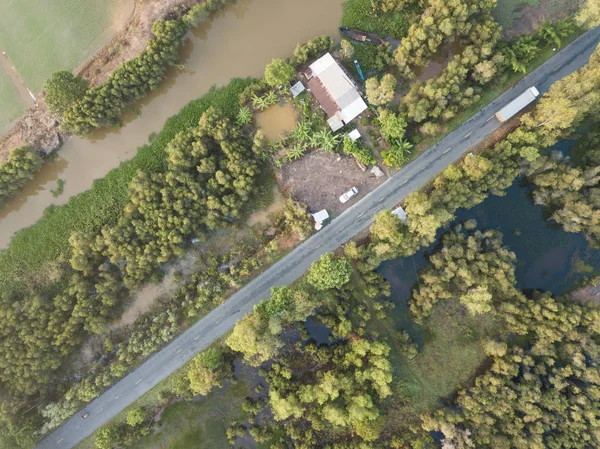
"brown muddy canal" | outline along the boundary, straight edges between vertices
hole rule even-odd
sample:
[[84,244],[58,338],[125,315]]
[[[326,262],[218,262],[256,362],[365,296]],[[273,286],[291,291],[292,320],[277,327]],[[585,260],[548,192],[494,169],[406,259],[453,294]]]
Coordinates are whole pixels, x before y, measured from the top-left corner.
[[[168,117],[172,116],[190,101],[203,95],[213,84],[224,85],[233,77],[261,76],[265,66],[273,58],[290,56],[298,42],[304,42],[317,35],[329,34],[337,39],[343,0],[238,0],[237,4],[227,8],[211,21],[194,30],[183,50],[186,70],[173,70],[161,87],[138,106],[139,116],[126,117],[124,126],[118,130],[94,134],[89,139],[71,137],[59,152],[55,161],[47,163],[34,179],[0,213],[0,248],[6,247],[12,235],[21,228],[30,226],[41,217],[45,208],[52,204],[64,204],[71,197],[90,188],[94,179],[101,178],[122,161],[132,158],[138,147],[146,142],[150,133],[159,131]],[[55,199],[51,194],[59,178],[65,180],[64,193]]]

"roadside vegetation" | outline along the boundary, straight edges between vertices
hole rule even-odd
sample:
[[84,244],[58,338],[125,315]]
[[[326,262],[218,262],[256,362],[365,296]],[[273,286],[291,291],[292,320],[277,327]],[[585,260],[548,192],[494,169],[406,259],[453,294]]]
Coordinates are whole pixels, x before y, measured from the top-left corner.
[[[504,246],[500,232],[479,229],[471,219],[449,231],[442,229],[453,220],[456,209],[474,207],[491,194],[501,195],[517,176],[539,165],[555,168],[546,162],[547,149],[589,120],[596,125],[598,113],[595,98],[600,89],[595,73],[600,62],[598,49],[586,67],[556,83],[531,112],[521,117],[521,125],[491,149],[450,166],[427,188],[410,196],[403,204],[409,218],[405,223],[387,211],[380,214],[371,227],[370,237],[361,245],[349,242],[342,253],[328,254],[313,264],[307,275],[292,286],[273,289],[272,298],[258,305],[253,313],[239,322],[216,353],[201,355],[177,377],[186,376],[184,391],[170,390],[183,401],[191,394],[210,395],[209,390],[234,381],[257,386],[233,375],[229,360],[240,359],[246,364],[260,368],[260,385],[243,403],[244,418],[235,418],[227,432],[230,443],[253,440],[269,447],[320,447],[324,442],[332,447],[438,448],[429,432],[434,431],[442,435],[441,447],[532,447],[587,447],[597,445],[594,420],[577,419],[594,412],[597,370],[598,306],[573,303],[538,292],[524,294],[515,285],[516,256]],[[376,270],[383,261],[413,254],[435,242],[440,230],[444,233],[413,289],[407,304],[390,302],[390,287]],[[586,146],[597,139],[593,126],[584,141]],[[170,406],[165,400],[154,403],[158,410]],[[552,121],[559,104],[562,121]],[[546,178],[552,186],[556,175],[551,174]],[[560,101],[568,93],[574,101]],[[229,394],[230,385],[217,394]],[[324,327],[318,332],[310,322]],[[143,437],[137,447],[146,448]],[[118,418],[112,426],[122,428]]]
[[[272,60],[262,80],[237,80],[190,103],[128,161],[63,206],[50,208],[39,222],[17,234],[7,250],[0,252],[0,297],[3,313],[0,380],[8,393],[2,399],[0,446],[27,448],[200,317],[224,301],[234,291],[311,234],[313,222],[304,204],[290,200],[262,234],[227,251],[204,254],[191,274],[180,279],[176,293],[162,299],[128,329],[110,331],[134,291],[163,277],[165,266],[220,233],[237,226],[264,191],[259,186],[271,171],[318,151],[351,155],[365,167],[380,160],[394,169],[403,166],[424,138],[434,138],[483,97],[485,90],[516,73],[525,73],[544,47],[559,45],[578,30],[571,20],[541,27],[535,34],[505,43],[491,14],[495,1],[430,2],[425,10],[408,1],[368,2],[371,16],[386,22],[403,15],[411,20],[396,51],[386,45],[377,50],[373,65],[379,76],[368,78],[364,89],[371,108],[363,122],[370,126],[375,138],[356,143],[328,130],[323,114],[306,93],[292,100],[287,88],[312,60],[335,47],[327,35],[298,45],[291,58]],[[472,222],[445,237],[411,297],[410,310],[398,313],[446,341],[423,348],[423,335],[411,334],[390,316],[389,286],[375,270],[383,261],[413,254],[432,243],[458,210],[480,204],[489,194],[500,194],[523,172],[530,177],[558,223],[596,238],[595,187],[597,176],[593,150],[568,185],[561,174],[575,169],[545,156],[544,151],[597,113],[599,52],[584,69],[556,83],[532,112],[523,116],[521,126],[488,151],[448,167],[426,190],[411,195],[403,205],[410,219],[404,223],[388,212],[378,216],[364,245],[348,244],[342,254],[324,256],[297,285],[274,289],[272,298],[238,323],[225,342],[196,357],[154,407],[192,408],[177,401],[209,394],[215,387],[236,388],[235,361],[260,369],[256,392],[243,402],[244,420],[238,416],[226,432],[227,439],[247,438],[272,447],[317,447],[324,442],[332,447],[431,447],[430,430],[441,430],[450,446],[520,447],[521,428],[504,432],[502,421],[473,429],[476,421],[467,404],[444,411],[457,385],[469,395],[485,398],[493,393],[471,381],[491,364],[518,363],[520,353],[538,357],[523,341],[507,344],[507,329],[535,346],[545,335],[535,333],[533,300],[515,288],[513,258],[496,232],[475,231]],[[50,106],[64,117],[63,125],[82,135],[100,127],[117,125],[123,110],[161,82],[189,25],[199,22],[224,3],[216,0],[195,7],[181,18],[155,23],[155,36],[144,53],[117,71],[104,85],[88,90],[82,81],[63,72],[51,80]],[[141,438],[152,441],[149,431],[157,411],[145,406],[131,410],[95,436],[96,447],[133,446]],[[283,101],[291,101],[301,114],[297,126],[280,140],[268,142],[254,124],[254,114]],[[103,354],[85,375],[64,368],[90,335],[105,336]],[[436,78],[415,82],[416,74],[445,46],[458,42],[460,50]],[[575,344],[596,337],[588,319],[580,318],[567,337]],[[331,337],[318,346],[303,323],[309,318],[329,329]],[[542,295],[546,307],[583,317],[587,312]],[[591,426],[569,427],[557,439],[589,434]],[[545,361],[566,334],[542,344]],[[349,63],[358,50],[344,43],[337,53]],[[350,1],[344,14],[356,14],[368,3]],[[446,374],[431,369],[439,359],[453,364]],[[549,444],[544,428],[532,430],[539,445]],[[552,329],[556,322],[547,317],[538,321],[542,329]],[[584,11],[578,21],[590,23],[594,16]],[[458,316],[469,316],[458,325],[447,324]],[[576,395],[564,399],[571,405],[583,400]]]

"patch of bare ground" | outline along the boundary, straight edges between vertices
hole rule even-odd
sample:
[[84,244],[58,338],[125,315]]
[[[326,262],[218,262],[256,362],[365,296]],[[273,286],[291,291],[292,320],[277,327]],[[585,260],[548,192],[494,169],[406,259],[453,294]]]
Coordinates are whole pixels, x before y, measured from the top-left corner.
[[[137,0],[135,6],[134,13],[121,31],[89,61],[75,72],[89,80],[92,87],[104,82],[122,63],[132,59],[145,48],[146,43],[151,36],[151,28],[154,21],[169,17],[178,6],[187,7],[205,0]],[[43,91],[37,98],[38,102],[37,107],[28,109],[23,116],[0,141],[0,163],[8,159],[11,151],[19,146],[30,145],[47,155],[59,149],[70,134],[59,131],[59,119],[51,113],[45,103]]]
[[536,29],[546,21],[552,23],[563,19],[574,13],[580,7],[583,2],[582,0],[540,0],[536,5],[529,5],[525,4],[518,12],[519,18],[515,20],[513,27],[504,30],[504,36],[508,39],[516,38],[522,35],[533,33]]
[[[385,180],[386,176],[376,179],[374,175],[368,170],[364,172],[357,165],[353,157],[341,156],[337,154],[314,150],[298,160],[285,164],[281,169],[278,179],[283,189],[289,192],[294,199],[306,203],[312,213],[326,208],[330,214],[337,215],[350,206]],[[338,197],[354,186],[358,187],[360,193],[348,203],[344,204],[340,203]]]
[[584,303],[590,302],[596,304],[600,304],[600,278],[597,278],[588,285],[572,292],[568,295],[568,299],[574,301]]

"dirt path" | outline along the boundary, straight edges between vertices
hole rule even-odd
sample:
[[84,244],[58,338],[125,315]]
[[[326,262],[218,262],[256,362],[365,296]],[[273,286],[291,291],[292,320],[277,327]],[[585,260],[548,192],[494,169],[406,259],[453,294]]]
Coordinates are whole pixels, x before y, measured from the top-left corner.
[[0,47],[0,64],[4,69],[5,72],[18,92],[20,96],[23,103],[28,107],[36,107],[36,100],[32,92],[28,88],[25,83],[8,58],[5,52]]

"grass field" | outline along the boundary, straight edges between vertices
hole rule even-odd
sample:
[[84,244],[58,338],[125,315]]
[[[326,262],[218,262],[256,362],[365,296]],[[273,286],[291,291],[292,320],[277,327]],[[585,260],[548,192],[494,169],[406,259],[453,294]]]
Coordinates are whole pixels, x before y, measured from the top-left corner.
[[4,73],[2,67],[0,67],[0,135],[4,134],[9,128],[11,123],[23,113],[25,106],[22,102],[17,91],[6,73]]
[[513,27],[515,20],[519,18],[518,10],[524,6],[529,5],[534,6],[538,4],[538,0],[498,0],[498,4],[493,11],[493,15],[496,20],[503,28],[508,29]]
[[[72,70],[84,62],[99,50],[126,21],[133,9],[133,0],[2,0],[0,4],[0,45],[32,91],[37,93],[51,73],[61,69]],[[3,107],[5,108],[4,97],[1,97]]]
[[116,220],[122,208],[128,200],[128,184],[138,170],[155,170],[163,166],[165,159],[165,147],[178,132],[196,125],[202,113],[211,105],[235,116],[239,107],[239,95],[252,80],[246,79],[233,79],[227,87],[212,90],[202,97],[189,103],[176,115],[167,120],[163,129],[150,144],[140,148],[135,157],[110,172],[103,178],[95,181],[91,189],[70,199],[67,204],[60,206],[52,206],[46,209],[42,218],[33,225],[18,232],[13,238],[7,249],[0,252],[0,284],[4,285],[14,279],[21,270],[38,270],[46,264],[70,252],[69,237],[75,230],[96,232],[103,226]]
[[356,28],[365,31],[376,33],[383,37],[392,37],[401,38],[406,35],[409,27],[408,18],[407,14],[403,12],[392,13],[379,16],[374,15],[372,7],[371,0],[348,0],[343,6],[343,14],[341,26],[351,28]]

